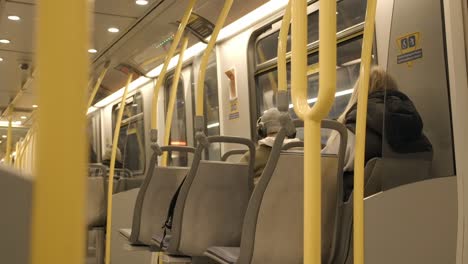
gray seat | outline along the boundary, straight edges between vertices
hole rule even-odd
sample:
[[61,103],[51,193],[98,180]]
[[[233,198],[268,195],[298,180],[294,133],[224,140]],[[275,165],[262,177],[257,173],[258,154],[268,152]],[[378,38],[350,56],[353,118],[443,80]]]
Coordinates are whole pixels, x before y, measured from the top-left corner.
[[0,254],[2,263],[28,264],[30,260],[30,242],[32,210],[32,196],[33,182],[31,178],[28,178],[6,167],[0,166],[0,210],[2,213],[2,217],[0,217],[0,226],[3,227],[2,234],[0,237]]
[[[220,263],[302,263],[303,253],[303,183],[304,159],[302,151],[282,151],[282,143],[285,137],[286,131],[282,129],[277,137],[268,162],[261,179],[252,196],[244,222],[241,247],[235,250],[228,251],[220,247],[213,247],[208,249],[205,254]],[[323,259],[328,260],[334,251],[336,234],[339,223],[340,195],[342,192],[342,168],[345,146],[346,148],[346,129],[341,125],[331,121],[324,121],[321,127],[338,130],[341,138],[339,155],[322,155],[322,162],[322,204],[322,236],[323,240],[322,247]],[[303,146],[300,144],[292,144],[288,147],[296,148]]]
[[[211,143],[228,143],[241,144],[248,147],[252,157],[256,157],[254,143],[247,139],[232,137],[215,136],[206,138],[208,144],[199,144],[189,173],[182,186],[175,208],[169,245],[167,245],[167,254],[186,255],[195,258],[206,258],[203,254],[207,248],[213,245],[232,246],[239,245],[240,241],[243,220],[247,206],[253,187],[253,174],[254,158],[247,164],[202,160],[202,154]],[[159,241],[154,241],[157,245]]]
[[[369,197],[378,193],[383,192],[405,185],[421,181],[427,180],[431,178],[431,172],[433,152],[405,153],[404,154],[393,152],[389,146],[384,141],[385,157],[374,158],[368,161],[365,167],[364,180],[365,183],[364,196]],[[353,263],[353,245],[352,241],[353,227],[353,194],[342,206],[342,219],[338,244],[338,250],[335,256],[333,263]]]
[[245,153],[249,151],[246,149],[235,149],[237,150],[232,150],[225,152],[221,158],[221,161],[227,161],[233,157],[236,156],[241,156],[245,154]]
[[[188,167],[159,167],[155,166],[157,161],[157,153],[155,152],[151,158],[149,170],[144,182],[139,191],[135,204],[131,231],[125,230],[121,230],[121,234],[128,238],[129,242],[133,245],[143,245],[150,246],[153,235],[162,235],[163,231],[162,227],[166,219],[167,214],[170,202],[177,189],[188,172]],[[196,150],[190,147],[168,146],[160,148],[164,152],[176,151],[183,152],[192,153]]]
[[212,259],[222,264],[235,264],[237,261],[239,257],[240,253],[240,248],[238,247],[211,247],[206,251],[206,255],[210,257]]

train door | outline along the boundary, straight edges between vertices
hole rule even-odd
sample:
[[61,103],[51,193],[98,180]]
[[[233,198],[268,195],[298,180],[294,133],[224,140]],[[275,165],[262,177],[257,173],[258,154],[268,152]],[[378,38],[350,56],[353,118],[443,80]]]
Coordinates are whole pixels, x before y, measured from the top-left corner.
[[[197,80],[193,77],[198,75],[198,62],[196,59],[195,62],[183,68],[177,89],[176,101],[172,123],[170,141],[170,145],[183,146],[195,146],[195,132],[193,123],[195,114],[195,101],[196,89],[195,84]],[[217,65],[215,53],[213,53],[209,60],[209,64],[206,71],[205,88],[205,125],[206,123],[205,134],[208,136],[213,136],[220,135],[219,103],[218,90]],[[181,166],[187,166],[191,160],[190,154],[171,153],[168,160],[170,165]],[[172,73],[166,80],[164,86],[164,111],[166,115],[169,99],[170,89],[172,85],[174,76]],[[217,144],[213,144],[205,153],[206,157],[212,159],[219,159],[221,154],[220,146]]]

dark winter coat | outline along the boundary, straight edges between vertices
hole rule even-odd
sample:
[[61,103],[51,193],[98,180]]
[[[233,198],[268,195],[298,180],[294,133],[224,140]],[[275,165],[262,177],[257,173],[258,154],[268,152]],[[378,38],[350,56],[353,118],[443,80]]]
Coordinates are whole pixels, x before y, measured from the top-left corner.
[[[412,101],[404,94],[398,91],[380,91],[369,94],[368,101],[366,137],[365,160],[366,164],[371,158],[382,157],[382,148],[383,138],[385,138],[392,151],[398,153],[408,153],[427,152],[432,151],[432,146],[428,139],[423,135],[423,122]],[[352,133],[356,133],[357,105],[354,105],[347,113],[345,121],[345,125]],[[347,172],[344,176],[345,197],[348,197],[353,188],[353,172]]]

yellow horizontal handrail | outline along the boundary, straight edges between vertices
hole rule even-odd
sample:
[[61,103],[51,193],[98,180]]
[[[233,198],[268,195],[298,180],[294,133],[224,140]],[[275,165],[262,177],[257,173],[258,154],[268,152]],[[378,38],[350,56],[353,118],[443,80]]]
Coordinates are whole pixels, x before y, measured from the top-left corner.
[[[172,123],[173,116],[177,94],[178,86],[179,81],[183,64],[183,60],[184,54],[188,44],[188,37],[185,37],[183,40],[181,49],[180,50],[179,58],[172,82],[172,86],[170,92],[170,97],[168,106],[167,110],[164,142],[164,145],[167,146],[170,144],[170,139]],[[162,161],[163,166],[167,166],[168,153],[164,151]]]
[[[180,24],[176,33],[174,39],[168,52],[160,74],[156,82],[153,93],[152,104],[152,109],[151,130],[158,130],[158,115],[157,111],[158,105],[158,99],[159,93],[165,79],[165,75],[166,75],[169,64],[175,53],[177,47],[182,37],[191,15],[194,7],[197,0],[189,0],[188,6],[187,6]],[[153,142],[154,138],[151,139]]]
[[119,111],[117,116],[115,129],[114,131],[112,148],[110,164],[109,169],[108,186],[107,203],[107,211],[106,234],[105,261],[106,264],[110,264],[111,242],[112,220],[113,192],[113,188],[115,169],[116,158],[119,138],[123,114],[126,105],[125,104],[127,98],[129,86],[133,78],[133,74],[129,74],[127,81],[121,101]]
[[[224,25],[225,22],[233,3],[233,0],[225,0],[224,5],[219,15],[214,29],[209,42],[205,50],[200,63],[199,74],[196,89],[197,89],[196,106],[196,114],[199,118],[204,116],[204,98],[205,78],[208,61],[212,51],[214,48],[220,31]],[[203,128],[195,128],[198,129],[205,129]]]
[[372,57],[372,50],[374,35],[376,8],[376,0],[368,0],[362,49],[358,98],[356,128],[355,151],[354,176],[354,206],[353,210],[354,218],[354,264],[364,264],[364,177],[365,155],[366,127],[366,122],[368,97],[370,72]]
[[106,75],[110,66],[110,62],[109,61],[105,63],[104,68],[101,73],[97,80],[95,85],[92,91],[88,100],[88,102],[86,110],[88,110],[91,106],[104,78]]
[[[68,1],[40,0],[37,4],[37,38],[36,59],[38,70],[38,101],[40,106],[38,117],[38,140],[36,158],[37,171],[34,183],[32,219],[32,239],[30,260],[32,264],[81,264],[85,263],[86,213],[86,145],[86,118],[85,114],[86,98],[86,86],[89,74],[89,58],[87,52],[89,41],[89,0]],[[71,62],[73,67],[67,67]]]
[[320,155],[321,139],[320,123],[328,114],[334,101],[336,81],[336,1],[320,1],[319,32],[320,46],[319,59],[320,63],[319,92],[317,101],[311,109],[307,100],[307,6],[307,0],[292,0],[292,54],[291,61],[292,83],[292,98],[295,112],[304,122],[304,205],[304,264],[321,264],[321,159]]

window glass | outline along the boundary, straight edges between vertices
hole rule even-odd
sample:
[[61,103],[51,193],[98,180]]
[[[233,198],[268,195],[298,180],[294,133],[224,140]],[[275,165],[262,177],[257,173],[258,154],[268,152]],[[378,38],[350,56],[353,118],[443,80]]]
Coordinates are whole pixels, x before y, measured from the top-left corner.
[[[218,98],[218,87],[217,70],[216,57],[214,51],[210,58],[209,64],[206,71],[205,86],[205,117],[207,129],[206,130],[206,136],[213,136],[220,135],[219,103]],[[211,144],[208,150],[207,154],[209,159],[220,159],[221,152],[219,144]]]
[[[130,170],[135,174],[140,174],[144,172],[145,164],[145,137],[144,124],[143,101],[141,93],[137,93],[126,100],[118,142],[118,147],[121,154],[121,160],[117,160],[122,164],[122,167]],[[120,104],[118,104],[113,107],[113,129],[115,129],[116,119],[120,108]]]
[[[345,0],[339,2],[337,5],[337,32],[339,32],[364,21],[366,9],[366,0]],[[259,40],[256,46],[256,59],[257,65],[277,57],[279,30],[278,30]],[[313,43],[319,39],[318,25],[319,17],[319,12],[316,11],[308,15],[308,43]],[[290,35],[288,39],[287,51],[291,51]]]
[[[179,79],[177,88],[176,101],[174,106],[175,108],[173,114],[170,137],[170,145],[179,146],[187,146],[187,139],[186,116],[185,95],[184,91],[184,87],[182,79]],[[188,153],[171,152],[168,156],[168,164],[174,166],[188,166]],[[165,85],[165,114],[167,115],[171,89],[173,82],[173,75],[166,80]]]
[[[335,102],[328,118],[337,118],[344,109],[351,94],[353,86],[359,75],[360,59],[361,53],[362,35],[355,38],[344,42],[338,45],[337,74],[337,82]],[[258,108],[258,117],[266,110],[276,106],[276,97],[277,89],[276,85],[277,79],[277,68],[261,74],[256,77],[257,91],[259,95],[257,104]],[[308,56],[309,69],[311,73],[308,77],[308,92],[309,102],[311,106],[315,103],[316,98],[318,94],[318,73],[313,70],[317,67],[318,57],[318,52]],[[290,64],[287,65],[288,77],[288,90],[290,93]],[[291,115],[295,118],[297,117],[294,113],[290,95],[289,98]]]
[[100,158],[101,149],[100,148],[101,144],[100,135],[101,128],[100,127],[100,116],[99,111],[88,118],[87,131],[87,133],[89,148],[88,158],[90,163],[100,163],[101,159]]

